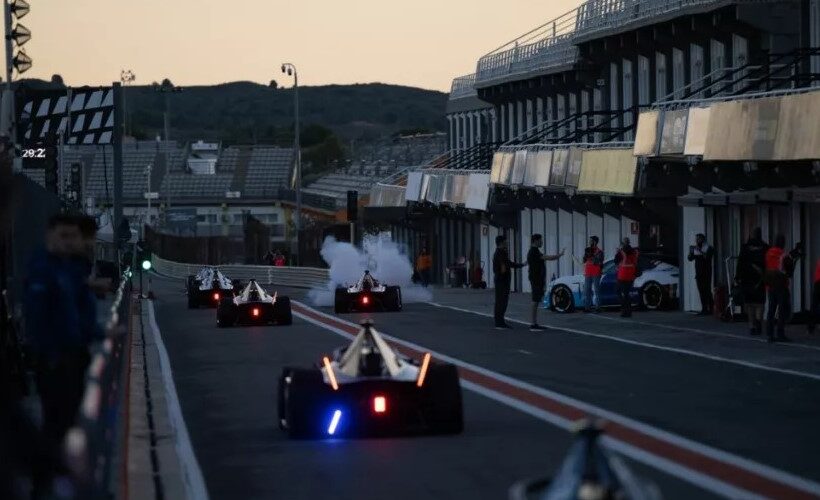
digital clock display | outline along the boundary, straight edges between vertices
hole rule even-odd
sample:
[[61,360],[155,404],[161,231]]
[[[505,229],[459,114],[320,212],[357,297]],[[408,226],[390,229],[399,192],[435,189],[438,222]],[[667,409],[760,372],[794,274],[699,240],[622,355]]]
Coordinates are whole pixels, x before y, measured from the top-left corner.
[[46,148],[40,147],[35,148],[26,148],[22,150],[22,158],[33,158],[44,159],[47,157],[46,152]]

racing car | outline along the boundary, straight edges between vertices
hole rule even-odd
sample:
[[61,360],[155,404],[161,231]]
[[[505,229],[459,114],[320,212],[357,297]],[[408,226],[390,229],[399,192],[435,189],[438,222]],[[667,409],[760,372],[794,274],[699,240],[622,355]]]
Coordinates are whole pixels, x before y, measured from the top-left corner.
[[366,269],[361,279],[356,283],[349,286],[339,286],[335,290],[334,312],[341,313],[371,311],[400,311],[402,307],[402,298],[400,286],[387,286],[377,281]]
[[197,274],[188,276],[186,286],[188,301],[188,308],[197,308],[203,305],[210,307],[216,307],[221,298],[233,295],[240,285],[238,281],[230,281],[217,267],[203,267]]
[[418,360],[402,356],[395,352],[375,329],[369,320],[365,320],[358,334],[349,345],[338,349],[330,356],[323,357],[321,363],[311,368],[284,368],[279,379],[278,402],[279,425],[291,438],[354,437],[418,434],[457,434],[463,430],[462,397],[457,369],[454,364],[432,362],[430,352]]
[[217,309],[217,327],[226,327],[239,324],[244,325],[274,324],[285,325],[292,325],[292,311],[289,297],[276,294],[271,296],[252,278],[242,291],[235,296],[227,295],[220,299]]

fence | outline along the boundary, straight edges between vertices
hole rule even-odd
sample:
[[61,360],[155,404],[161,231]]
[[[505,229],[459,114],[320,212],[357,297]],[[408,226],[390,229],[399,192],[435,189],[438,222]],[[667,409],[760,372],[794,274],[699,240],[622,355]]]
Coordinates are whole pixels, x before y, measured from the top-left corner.
[[[238,279],[244,282],[251,279],[256,279],[259,283],[302,288],[324,287],[329,281],[328,269],[309,267],[273,266],[247,265],[226,265],[218,267],[227,276],[232,279]],[[158,274],[183,280],[191,275],[195,275],[204,266],[200,264],[181,263],[167,260],[154,256],[152,263],[155,270]]]
[[[122,335],[111,336],[102,342],[97,351],[92,353],[86,379],[84,394],[77,420],[65,437],[64,446],[65,457],[75,483],[76,498],[103,499],[112,498],[118,494],[124,457],[121,449],[127,438],[121,417],[127,410],[128,401],[124,390],[128,367],[128,347],[130,340],[130,331]],[[112,303],[105,328],[108,333],[128,322],[131,312],[131,274],[129,266],[125,271]]]

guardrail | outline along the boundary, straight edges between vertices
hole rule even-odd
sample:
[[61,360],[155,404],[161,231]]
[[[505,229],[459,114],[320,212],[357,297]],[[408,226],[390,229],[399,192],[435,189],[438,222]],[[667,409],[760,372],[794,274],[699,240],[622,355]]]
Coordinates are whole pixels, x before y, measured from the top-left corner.
[[[329,269],[308,267],[250,265],[231,264],[216,266],[231,279],[238,279],[245,282],[253,278],[260,283],[301,288],[325,287],[329,280]],[[192,275],[196,275],[205,265],[201,264],[181,263],[167,260],[154,256],[152,260],[153,268],[158,274],[183,280]]]
[[75,498],[105,499],[115,497],[120,484],[121,460],[125,460],[120,449],[126,438],[120,417],[127,408],[126,394],[123,389],[128,366],[126,349],[130,341],[130,332],[121,333],[116,330],[127,321],[131,312],[131,272],[129,267],[124,272],[110,309],[110,313],[105,325],[106,332],[110,334],[92,353],[86,375],[86,383],[82,401],[75,424],[67,433],[64,442],[65,459],[74,481]]
[[472,96],[476,96],[477,92],[475,88],[476,75],[475,73],[454,78],[451,85],[451,91],[448,99],[455,99]]

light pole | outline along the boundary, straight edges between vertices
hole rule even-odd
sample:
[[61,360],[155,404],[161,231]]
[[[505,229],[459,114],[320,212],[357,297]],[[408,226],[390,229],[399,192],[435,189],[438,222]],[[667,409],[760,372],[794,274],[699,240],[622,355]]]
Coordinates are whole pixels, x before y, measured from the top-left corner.
[[166,169],[166,222],[167,220],[167,214],[171,207],[171,180],[170,171],[171,167],[170,160],[170,154],[168,150],[170,138],[170,94],[176,92],[181,92],[183,89],[172,84],[169,79],[165,79],[160,86],[155,87],[155,91],[164,94],[164,102],[165,106],[164,119],[164,139],[165,143],[163,148],[165,153]]
[[294,147],[295,149],[295,162],[296,218],[295,222],[296,236],[296,248],[295,259],[297,266],[300,262],[299,253],[300,249],[299,244],[300,239],[299,235],[301,228],[301,159],[300,136],[299,113],[298,84],[298,75],[296,67],[291,63],[284,63],[281,67],[281,72],[294,77],[294,91],[295,135]]
[[128,69],[129,70],[121,70],[120,80],[123,86],[123,110],[125,129],[125,134],[128,135],[129,133],[129,123],[127,107],[126,90],[127,85],[134,82],[136,78],[132,70]]
[[149,163],[145,168],[146,178],[146,193],[147,205],[146,222],[143,226],[143,239],[145,239],[145,225],[146,223],[149,227],[151,223],[151,197],[153,193],[151,191],[151,180],[152,164]]

